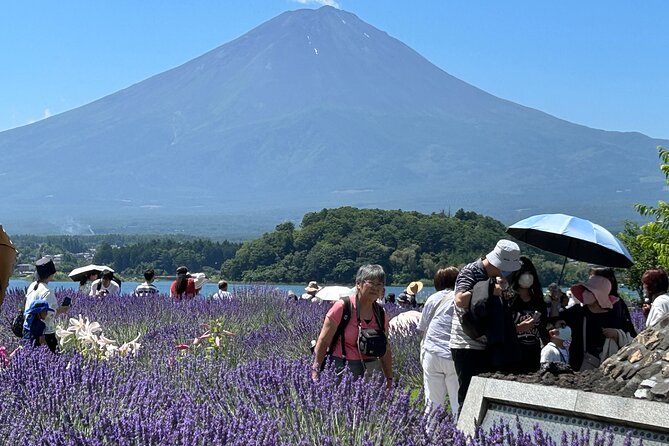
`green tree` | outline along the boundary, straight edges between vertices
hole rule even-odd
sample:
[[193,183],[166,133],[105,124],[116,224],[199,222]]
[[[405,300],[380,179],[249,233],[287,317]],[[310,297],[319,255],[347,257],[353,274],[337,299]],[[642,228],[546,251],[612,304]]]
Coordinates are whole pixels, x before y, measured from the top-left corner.
[[[635,204],[635,209],[643,216],[653,217],[655,220],[647,223],[641,226],[641,230],[637,237],[638,242],[642,248],[650,250],[657,258],[657,266],[661,266],[665,268],[669,267],[669,203],[663,201],[659,201],[656,207],[640,204]],[[658,145],[658,153],[661,161],[660,168],[665,177],[665,182],[669,187],[669,151]]]

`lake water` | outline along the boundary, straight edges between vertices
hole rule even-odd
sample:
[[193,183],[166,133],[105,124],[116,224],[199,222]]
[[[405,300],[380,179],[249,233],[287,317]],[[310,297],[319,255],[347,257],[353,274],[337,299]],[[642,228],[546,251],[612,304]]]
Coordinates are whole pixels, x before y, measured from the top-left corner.
[[[292,291],[299,296],[304,292],[304,285],[300,284],[252,284],[256,286],[265,286],[275,288],[285,292]],[[67,282],[54,281],[49,283],[49,288],[53,290],[60,288],[78,290],[79,286],[78,282],[67,281]],[[10,279],[9,284],[9,288],[26,288],[30,283],[30,281],[18,279]],[[426,287],[417,295],[417,302],[424,302],[434,291],[434,287]],[[163,293],[169,294],[169,291],[172,281],[155,281],[154,285]],[[121,283],[121,293],[132,293],[139,282],[128,282]],[[203,294],[209,296],[218,291],[217,283],[206,283],[203,288]],[[397,297],[404,289],[404,287],[390,286],[386,286],[386,295],[393,292]],[[229,283],[228,290],[232,292],[237,288],[252,286],[251,284],[239,283]]]

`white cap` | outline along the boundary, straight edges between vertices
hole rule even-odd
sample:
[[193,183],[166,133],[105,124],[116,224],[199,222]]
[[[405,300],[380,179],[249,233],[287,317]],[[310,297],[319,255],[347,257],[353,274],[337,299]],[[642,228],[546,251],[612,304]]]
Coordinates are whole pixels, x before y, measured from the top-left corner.
[[487,254],[486,259],[495,267],[504,272],[511,272],[519,270],[522,266],[520,260],[520,249],[517,243],[503,239],[498,241],[495,247],[491,252]]

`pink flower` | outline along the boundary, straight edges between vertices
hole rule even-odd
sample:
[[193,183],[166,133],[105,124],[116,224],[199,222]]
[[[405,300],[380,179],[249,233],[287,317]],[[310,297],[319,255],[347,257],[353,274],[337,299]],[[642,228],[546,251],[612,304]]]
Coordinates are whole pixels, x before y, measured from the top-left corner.
[[176,347],[178,350],[185,350],[190,348],[190,346],[186,344],[180,344],[176,345]]

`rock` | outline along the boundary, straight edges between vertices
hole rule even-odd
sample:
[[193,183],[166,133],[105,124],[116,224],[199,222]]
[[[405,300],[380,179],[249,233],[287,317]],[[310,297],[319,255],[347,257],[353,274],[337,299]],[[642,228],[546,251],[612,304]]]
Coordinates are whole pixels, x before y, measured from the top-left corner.
[[665,335],[659,344],[655,349],[658,350],[668,350],[669,348],[669,336]]
[[661,333],[658,331],[653,331],[648,337],[646,341],[644,344],[649,350],[653,350],[659,344],[663,337]]
[[666,398],[669,396],[669,383],[665,382],[663,382],[656,385],[651,389],[650,390],[651,394],[657,397]]
[[643,358],[643,354],[640,348],[639,350],[636,350],[630,355],[629,360],[630,363],[635,363],[639,361]]
[[669,364],[662,366],[662,376],[666,378],[669,377]]
[[652,364],[639,370],[637,374],[640,378],[645,379],[651,378],[653,376],[659,374],[662,370],[663,365],[660,361],[656,363]]
[[662,359],[665,361],[668,361],[669,363],[669,351],[668,351],[666,352],[665,352],[663,356],[662,355]]
[[653,379],[645,379],[645,380],[641,382],[639,386],[642,387],[646,388],[650,388],[654,387],[657,383],[657,381]]
[[611,372],[605,373],[613,379],[616,379],[620,377],[625,371],[625,366],[630,364],[628,363],[621,363],[617,365],[610,371]]
[[639,362],[638,367],[642,368],[646,367],[656,362],[660,362],[661,356],[660,352],[653,352],[651,353],[646,355],[643,359],[643,360]]
[[649,390],[647,389],[638,389],[634,394],[635,399],[636,398],[643,399],[649,399]]

